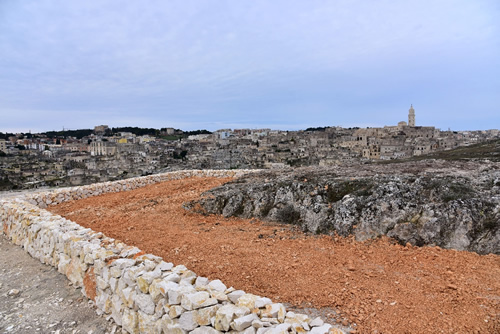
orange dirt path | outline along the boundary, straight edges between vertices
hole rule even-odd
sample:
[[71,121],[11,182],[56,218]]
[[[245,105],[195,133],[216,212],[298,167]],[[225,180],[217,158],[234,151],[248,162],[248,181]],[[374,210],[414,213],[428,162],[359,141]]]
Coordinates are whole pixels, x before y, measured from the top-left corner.
[[184,264],[199,275],[221,280],[227,285],[299,307],[340,310],[339,314],[331,316],[338,321],[347,320],[356,323],[357,333],[500,333],[500,257],[496,255],[481,256],[475,253],[447,250],[436,247],[406,247],[395,244],[387,238],[365,242],[357,242],[350,238],[338,238],[306,235],[288,225],[273,224],[252,220],[206,216],[188,212],[182,208],[182,203],[198,198],[201,193],[230,180],[213,178],[192,178],[156,184],[128,192],[107,194],[77,201],[68,202],[49,208],[51,212],[59,214],[80,224],[159,256],[176,264]]

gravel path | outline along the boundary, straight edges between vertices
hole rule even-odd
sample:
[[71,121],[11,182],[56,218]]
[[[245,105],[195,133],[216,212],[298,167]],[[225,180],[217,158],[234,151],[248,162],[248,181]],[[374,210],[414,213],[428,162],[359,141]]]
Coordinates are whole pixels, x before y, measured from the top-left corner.
[[58,272],[55,268],[43,264],[29,255],[19,246],[11,244],[5,236],[0,233],[0,333],[30,334],[35,333],[54,333],[61,334],[70,333],[101,334],[121,332],[115,324],[96,314],[96,310],[81,293],[80,289],[75,289],[66,277]]

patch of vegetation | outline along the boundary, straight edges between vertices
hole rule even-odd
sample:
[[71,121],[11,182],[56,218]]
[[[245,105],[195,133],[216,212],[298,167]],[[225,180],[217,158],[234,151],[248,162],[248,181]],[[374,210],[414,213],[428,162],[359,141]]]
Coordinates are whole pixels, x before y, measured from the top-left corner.
[[267,202],[264,206],[261,207],[260,212],[261,217],[266,217],[269,213],[273,207],[273,204],[271,202]]
[[367,196],[371,195],[371,191],[374,186],[369,181],[363,180],[353,180],[351,181],[345,181],[341,183],[337,184],[329,185],[329,188],[327,190],[327,198],[328,202],[336,202],[340,200],[345,196],[349,194],[353,194],[357,196]]
[[14,189],[15,185],[15,184],[11,182],[8,178],[9,177],[3,177],[5,178],[0,178],[0,190],[9,190]]
[[458,183],[451,183],[450,185],[445,188],[441,197],[443,201],[448,202],[455,200],[465,200],[474,197],[475,193],[475,191],[467,185],[466,184]]
[[300,220],[300,212],[292,205],[290,204],[280,209],[278,209],[276,216],[277,220],[283,223],[292,224],[299,224]]
[[46,136],[49,138],[53,138],[58,137],[63,138],[70,137],[74,137],[78,139],[91,135],[94,131],[90,129],[80,129],[78,130],[74,130],[54,131],[50,131],[41,133],[41,134]]
[[310,127],[305,130],[305,131],[312,132],[323,132],[328,128],[330,127]]
[[319,235],[322,234],[330,234],[330,233],[333,229],[334,228],[333,225],[329,225],[326,224],[318,226],[318,227],[315,232],[315,234]]
[[418,161],[432,159],[439,159],[451,161],[464,160],[462,161],[475,160],[489,160],[495,162],[500,162],[500,139],[495,139],[480,143],[444,151],[435,152],[425,155],[412,157],[408,159],[401,159],[377,161],[377,163],[382,164],[401,163],[403,161]]

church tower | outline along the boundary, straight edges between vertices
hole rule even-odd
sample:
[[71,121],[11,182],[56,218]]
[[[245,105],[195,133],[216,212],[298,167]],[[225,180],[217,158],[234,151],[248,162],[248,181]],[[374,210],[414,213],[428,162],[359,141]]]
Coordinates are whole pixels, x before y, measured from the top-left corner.
[[411,106],[409,110],[408,119],[408,126],[415,127],[415,111],[412,105]]

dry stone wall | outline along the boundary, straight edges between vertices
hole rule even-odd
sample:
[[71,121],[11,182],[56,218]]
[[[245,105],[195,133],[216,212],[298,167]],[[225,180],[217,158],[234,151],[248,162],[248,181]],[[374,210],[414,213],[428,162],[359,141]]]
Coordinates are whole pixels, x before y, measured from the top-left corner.
[[341,329],[325,324],[320,318],[312,319],[305,315],[288,312],[282,304],[273,302],[268,298],[258,296],[226,286],[223,282],[200,277],[183,265],[176,266],[153,254],[146,254],[136,247],[130,246],[44,210],[49,205],[88,197],[110,192],[126,191],[158,182],[195,176],[209,176],[216,177],[239,176],[250,171],[210,171],[183,171],[58,190],[27,195],[0,201],[0,221],[3,233],[14,243],[23,247],[30,255],[44,263],[55,267],[71,281],[74,286],[81,287],[84,295],[95,302],[98,313],[108,315],[128,333],[246,333],[250,334],[297,333],[323,334],[328,333],[344,333]]

